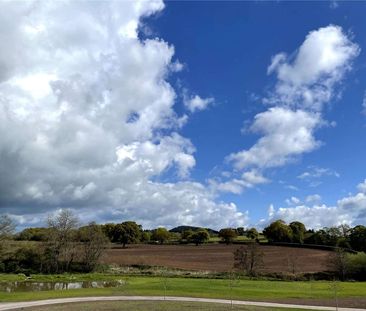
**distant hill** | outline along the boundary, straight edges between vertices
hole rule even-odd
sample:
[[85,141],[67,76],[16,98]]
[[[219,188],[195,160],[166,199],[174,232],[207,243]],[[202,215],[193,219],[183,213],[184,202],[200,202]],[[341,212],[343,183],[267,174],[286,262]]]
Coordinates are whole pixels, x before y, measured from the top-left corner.
[[188,230],[195,231],[202,229],[206,229],[209,233],[211,235],[215,235],[219,233],[218,231],[208,228],[197,227],[193,226],[179,226],[174,228],[168,231],[176,233],[181,233]]

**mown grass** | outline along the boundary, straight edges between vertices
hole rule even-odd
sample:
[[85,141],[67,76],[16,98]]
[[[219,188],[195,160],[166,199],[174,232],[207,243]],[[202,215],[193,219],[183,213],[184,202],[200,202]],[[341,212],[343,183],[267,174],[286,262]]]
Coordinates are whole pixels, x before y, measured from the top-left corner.
[[[33,281],[65,281],[108,280],[117,279],[126,281],[126,285],[116,288],[82,289],[59,291],[53,291],[0,293],[0,301],[20,301],[35,300],[53,298],[87,296],[122,295],[136,295],[161,296],[165,294],[171,296],[182,296],[216,298],[247,300],[261,300],[294,298],[305,299],[303,298],[321,299],[325,298],[332,299],[334,295],[333,285],[336,284],[337,290],[337,294],[340,298],[345,297],[366,297],[366,283],[358,282],[339,282],[335,283],[322,281],[294,282],[282,281],[252,280],[240,280],[191,278],[165,277],[127,277],[125,276],[97,274],[92,274],[42,275],[35,275]],[[0,281],[9,281],[24,280],[24,276],[12,275],[0,275]]]
[[[147,311],[145,310],[154,311],[171,311],[182,310],[217,311],[227,310],[248,311],[281,311],[285,309],[269,308],[250,306],[239,306],[235,305],[232,307],[229,305],[208,303],[186,302],[173,302],[165,301],[163,302],[129,301],[117,302],[103,302],[81,303],[72,303],[56,305],[50,305],[41,307],[29,308],[25,309],[28,311],[98,311]],[[286,309],[289,311],[301,311],[301,309]]]

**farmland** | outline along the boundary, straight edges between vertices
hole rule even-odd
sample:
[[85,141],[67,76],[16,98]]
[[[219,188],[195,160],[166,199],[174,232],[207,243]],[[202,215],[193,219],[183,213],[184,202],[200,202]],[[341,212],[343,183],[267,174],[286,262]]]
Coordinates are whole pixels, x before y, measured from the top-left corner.
[[[129,245],[128,248],[114,248],[107,250],[102,262],[109,264],[114,264],[127,266],[134,265],[162,266],[172,268],[199,271],[226,272],[231,271],[233,267],[233,252],[240,246],[236,245],[210,244],[197,246],[191,245],[155,245],[140,244],[136,245]],[[275,246],[260,246],[260,251],[263,252],[263,258],[264,264],[260,271],[267,273],[274,273],[278,272],[289,273],[314,273],[328,270],[327,263],[330,252],[321,250]]]

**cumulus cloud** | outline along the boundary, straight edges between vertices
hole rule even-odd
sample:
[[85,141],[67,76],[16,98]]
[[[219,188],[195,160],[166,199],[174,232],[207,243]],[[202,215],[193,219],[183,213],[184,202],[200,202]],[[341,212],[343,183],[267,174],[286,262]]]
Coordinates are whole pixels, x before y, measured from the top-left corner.
[[[366,191],[365,182],[358,185],[359,192],[354,195],[347,196],[338,200],[336,205],[332,206],[328,206],[324,204],[319,204],[319,202],[312,202],[315,197],[313,196],[310,201],[308,196],[307,203],[315,203],[312,205],[300,204],[290,207],[282,207],[276,210],[274,208],[266,223],[268,223],[276,219],[282,219],[288,222],[295,221],[297,220],[303,222],[307,227],[316,229],[344,224],[348,224],[352,226],[366,223]],[[321,197],[316,197],[317,201]]]
[[207,98],[201,98],[201,97],[197,95],[190,97],[189,98],[186,94],[184,97],[184,104],[187,109],[192,113],[198,111],[205,110],[208,106],[213,104],[214,102],[214,98],[211,97]]
[[266,178],[258,171],[253,169],[254,170],[247,171],[242,174],[240,178],[234,178],[227,180],[229,181],[224,181],[212,179],[209,180],[209,183],[214,192],[227,192],[237,194],[241,193],[246,189],[252,188],[256,186],[261,184],[265,184],[270,182],[270,180]]
[[285,164],[293,159],[294,157],[313,150],[317,148],[321,143],[313,137],[313,133],[319,125],[321,118],[319,114],[298,110],[294,111],[283,107],[273,107],[266,111],[256,115],[254,122],[251,128],[252,132],[263,134],[256,144],[249,149],[234,153],[229,156],[228,160],[233,162],[236,169],[241,169],[253,166],[261,168],[266,168],[280,166]]
[[366,116],[366,93],[365,91],[362,104],[363,110],[362,109],[363,114],[365,114]]
[[357,186],[358,191],[362,193],[366,194],[366,178],[364,181]]
[[279,53],[272,58],[272,62],[268,68],[268,73],[276,73],[278,81],[276,85],[275,90],[268,101],[274,103],[286,104],[292,107],[306,107],[312,109],[320,110],[323,104],[329,101],[334,94],[334,86],[343,79],[344,73],[350,69],[352,60],[359,54],[360,48],[356,44],[352,42],[339,26],[330,25],[310,32],[294,56],[289,57],[284,53]]
[[[0,210],[17,216],[20,222],[30,221],[32,217],[63,207],[71,208],[87,219],[117,221],[133,219],[148,226],[185,224],[216,225],[216,216],[223,225],[245,224],[246,215],[239,212],[234,204],[221,202],[201,184],[181,180],[187,178],[195,164],[194,154],[195,149],[191,142],[175,132],[187,121],[187,116],[178,116],[174,110],[176,94],[167,77],[183,67],[174,58],[174,47],[160,39],[141,40],[138,33],[142,18],[160,11],[165,7],[162,1],[50,2],[29,1],[25,2],[2,2],[0,10],[0,36],[6,44],[0,49],[0,175]],[[159,176],[169,171],[176,172],[179,183],[159,183]],[[193,97],[192,110],[204,109],[212,100]]]
[[309,33],[300,47],[291,57],[284,53],[279,53],[272,57],[272,61],[267,70],[267,74],[276,74],[277,80],[274,88],[264,102],[273,106],[267,110],[256,115],[250,129],[251,131],[262,135],[252,147],[232,154],[227,157],[237,170],[246,169],[252,167],[263,170],[267,168],[283,166],[305,153],[312,152],[322,144],[314,136],[315,131],[328,123],[323,120],[321,113],[323,105],[334,97],[335,91],[335,86],[341,82],[345,74],[351,67],[353,59],[359,54],[360,49],[338,26],[330,25]]

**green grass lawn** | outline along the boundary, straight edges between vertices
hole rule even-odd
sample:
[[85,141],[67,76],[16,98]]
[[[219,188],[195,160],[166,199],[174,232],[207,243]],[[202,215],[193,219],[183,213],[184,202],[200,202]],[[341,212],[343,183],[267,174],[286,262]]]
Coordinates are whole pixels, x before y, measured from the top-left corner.
[[[230,299],[231,298],[241,300],[258,300],[292,298],[311,298],[315,299],[328,298],[333,298],[334,292],[331,288],[331,282],[320,281],[302,282],[271,281],[261,280],[238,280],[232,281],[225,279],[208,279],[182,278],[174,277],[170,278],[154,277],[131,277],[97,274],[54,275],[35,275],[33,281],[70,281],[93,280],[105,280],[118,279],[126,281],[127,284],[117,288],[81,289],[58,291],[29,292],[13,293],[0,292],[0,302],[11,301],[34,300],[52,298],[87,296],[116,295],[152,295],[163,296],[164,294],[172,296],[183,296]],[[342,282],[337,284],[339,297],[366,297],[366,282]],[[12,281],[25,279],[24,277],[13,275],[0,275],[0,281]]]
[[81,303],[72,303],[31,308],[25,309],[28,311],[118,311],[147,311],[145,310],[154,311],[169,311],[184,310],[191,311],[189,310],[210,311],[234,310],[241,311],[277,311],[281,310],[294,311],[301,311],[301,309],[289,309],[269,308],[249,306],[235,306],[220,304],[188,302],[171,302],[167,301],[161,302],[147,302],[141,301],[137,302],[133,301],[121,301],[117,302],[103,302]]

